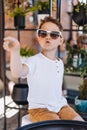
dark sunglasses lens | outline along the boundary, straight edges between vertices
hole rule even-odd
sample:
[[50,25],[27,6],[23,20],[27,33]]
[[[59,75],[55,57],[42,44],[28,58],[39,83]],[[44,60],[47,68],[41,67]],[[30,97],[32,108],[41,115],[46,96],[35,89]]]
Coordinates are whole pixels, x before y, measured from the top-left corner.
[[57,32],[51,32],[50,35],[52,39],[56,39],[61,35]]
[[46,37],[47,33],[46,31],[42,30],[38,30],[38,36],[40,37],[44,37],[42,38]]

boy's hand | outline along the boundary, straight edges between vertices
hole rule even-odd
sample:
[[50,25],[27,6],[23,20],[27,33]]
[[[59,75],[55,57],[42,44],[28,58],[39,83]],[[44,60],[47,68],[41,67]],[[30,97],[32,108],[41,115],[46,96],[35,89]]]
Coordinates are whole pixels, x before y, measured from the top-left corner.
[[15,38],[11,37],[8,37],[4,38],[3,48],[8,51],[16,50],[20,50],[20,45],[19,41]]

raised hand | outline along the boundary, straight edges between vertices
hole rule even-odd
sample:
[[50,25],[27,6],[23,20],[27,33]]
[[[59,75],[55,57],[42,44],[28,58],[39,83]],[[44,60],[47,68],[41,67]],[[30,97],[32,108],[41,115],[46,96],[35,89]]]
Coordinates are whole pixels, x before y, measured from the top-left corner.
[[19,41],[15,38],[11,37],[8,37],[4,38],[3,48],[7,51],[18,50],[20,50],[20,45]]

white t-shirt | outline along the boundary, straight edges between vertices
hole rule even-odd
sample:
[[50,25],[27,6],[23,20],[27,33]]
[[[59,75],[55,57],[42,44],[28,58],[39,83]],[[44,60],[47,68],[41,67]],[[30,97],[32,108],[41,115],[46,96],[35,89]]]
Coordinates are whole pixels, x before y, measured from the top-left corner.
[[68,104],[67,103],[66,99],[62,96],[62,85],[63,77],[64,67],[63,63],[61,59],[57,60],[51,60],[46,57],[41,53],[38,54],[36,54],[36,55],[29,58],[28,59],[25,64],[29,67],[29,74],[27,76],[27,80],[29,87],[28,99],[29,105],[29,109],[42,108],[46,108],[51,111],[58,112],[59,112],[62,107]]

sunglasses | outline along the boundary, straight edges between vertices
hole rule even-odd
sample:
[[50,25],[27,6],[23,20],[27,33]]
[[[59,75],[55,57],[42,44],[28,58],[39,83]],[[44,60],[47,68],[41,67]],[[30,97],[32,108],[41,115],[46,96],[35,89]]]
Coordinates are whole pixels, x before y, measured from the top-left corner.
[[37,31],[37,35],[42,38],[45,38],[49,33],[50,35],[50,37],[55,40],[56,39],[60,36],[61,36],[61,32],[59,31],[60,32],[56,31],[47,31],[39,29]]

